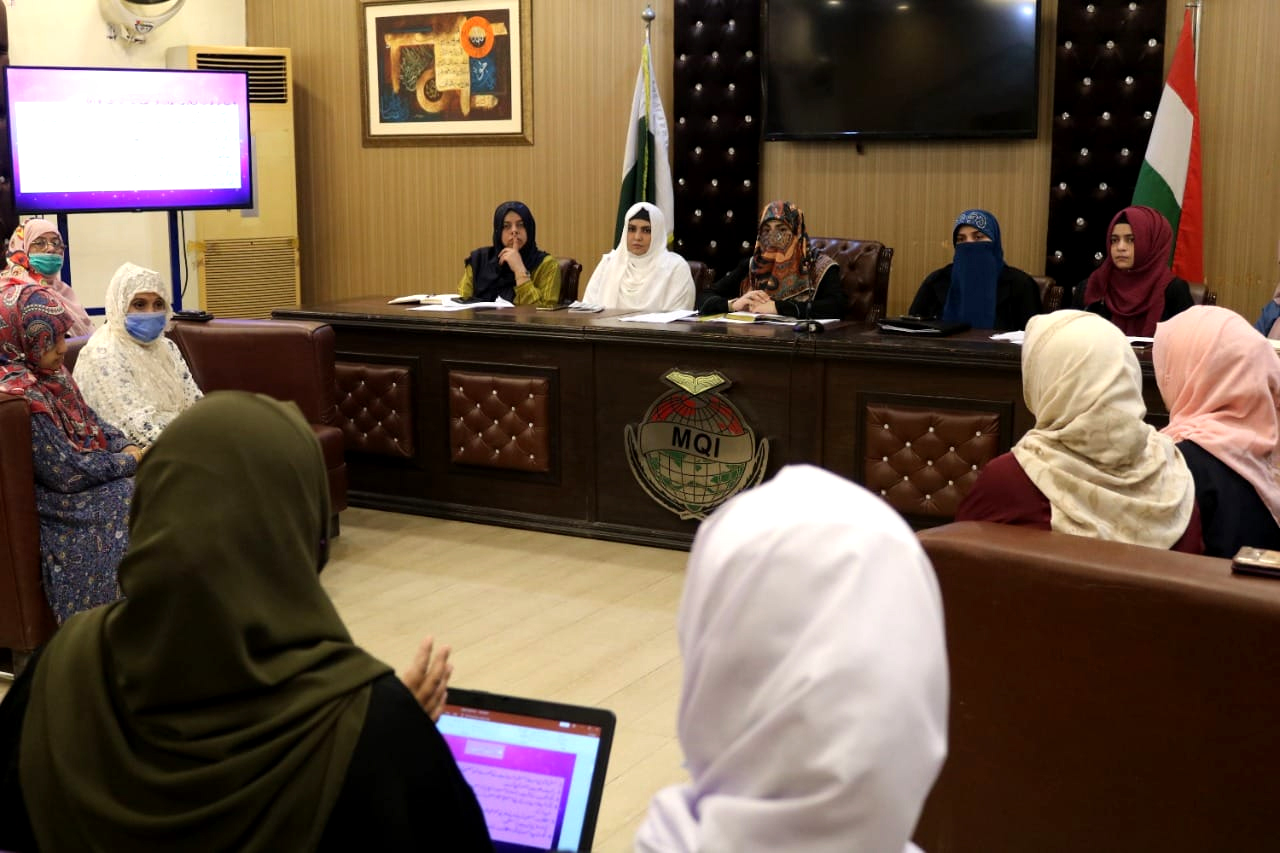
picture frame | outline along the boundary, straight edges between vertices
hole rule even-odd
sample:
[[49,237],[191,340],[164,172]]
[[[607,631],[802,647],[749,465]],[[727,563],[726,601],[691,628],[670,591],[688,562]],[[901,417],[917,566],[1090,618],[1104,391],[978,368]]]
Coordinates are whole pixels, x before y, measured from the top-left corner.
[[360,53],[362,64],[363,138],[364,147],[416,145],[497,144],[533,144],[532,113],[531,0],[394,0],[361,4]]

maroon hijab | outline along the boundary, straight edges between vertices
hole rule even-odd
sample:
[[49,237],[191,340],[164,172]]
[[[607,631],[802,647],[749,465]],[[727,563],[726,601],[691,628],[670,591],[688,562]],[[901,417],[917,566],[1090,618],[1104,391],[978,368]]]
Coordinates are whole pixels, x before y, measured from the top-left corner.
[[[1106,254],[1103,263],[1088,279],[1084,300],[1086,306],[1102,300],[1111,313],[1112,322],[1128,336],[1152,336],[1164,309],[1166,288],[1174,278],[1170,265],[1173,243],[1173,234],[1169,222],[1155,209],[1143,206],[1130,206],[1115,215],[1108,228]],[[1134,232],[1134,264],[1130,270],[1117,269],[1110,254],[1110,239],[1116,223],[1127,222]]]

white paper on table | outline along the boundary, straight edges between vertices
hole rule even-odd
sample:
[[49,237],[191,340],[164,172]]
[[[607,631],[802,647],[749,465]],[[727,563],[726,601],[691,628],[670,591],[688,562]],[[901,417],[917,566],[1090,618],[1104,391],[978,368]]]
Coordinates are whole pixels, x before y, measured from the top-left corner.
[[990,336],[991,340],[1008,342],[1021,345],[1024,341],[1025,333],[1022,329],[1012,331],[997,333]]
[[395,298],[388,300],[387,304],[391,305],[404,304],[422,304],[442,302],[447,299],[454,299],[458,298],[457,294],[414,294]]
[[668,323],[684,319],[698,313],[695,311],[682,309],[673,311],[636,314],[624,316],[617,319],[626,322]]
[[460,302],[457,295],[441,296],[441,304],[419,305],[409,310],[418,311],[449,312],[484,308],[513,308],[514,304],[501,297],[493,301],[481,302]]
[[576,300],[567,307],[569,311],[575,313],[599,313],[605,310],[605,306],[591,303],[584,302],[579,300]]

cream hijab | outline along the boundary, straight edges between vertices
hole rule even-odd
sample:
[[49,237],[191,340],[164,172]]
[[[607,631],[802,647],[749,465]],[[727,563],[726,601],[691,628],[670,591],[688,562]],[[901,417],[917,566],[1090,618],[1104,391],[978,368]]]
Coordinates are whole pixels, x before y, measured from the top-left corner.
[[941,599],[933,571],[911,530],[887,505],[855,485],[816,467],[791,465],[766,484],[732,499],[699,529],[690,560],[677,624],[684,666],[678,729],[691,781],[658,792],[637,837],[636,850],[645,853],[704,851],[815,853],[897,853],[905,848],[946,752],[948,679]]
[[648,251],[642,256],[633,255],[628,249],[625,230],[616,249],[605,254],[594,271],[582,298],[584,302],[630,311],[670,311],[682,309],[692,310],[694,303],[694,285],[688,264],[683,257],[667,249],[668,229],[663,212],[654,205],[642,201],[628,209],[625,219],[629,222],[641,210],[648,211],[653,236]]
[[1037,422],[1018,442],[1012,451],[1024,471],[1051,503],[1051,528],[1056,531],[1160,548],[1170,548],[1184,535],[1194,507],[1194,486],[1188,467],[1172,440],[1143,421],[1146,410],[1142,395],[1142,379],[1138,361],[1121,330],[1106,320],[1088,312],[1065,310],[1034,317],[1028,322],[1022,354],[1024,399]]
[[1280,523],[1280,488],[1277,445],[1280,440],[1280,362],[1269,343],[1238,313],[1216,306],[1194,306],[1157,325],[1153,353],[1157,383],[1170,414],[1170,423],[1162,432],[1176,441],[1191,440],[1244,478],[1254,487],[1274,518]]
[[[135,441],[150,444],[156,435],[140,435],[134,427],[138,412],[146,410],[148,420],[161,429],[202,396],[194,385],[183,380],[189,373],[176,345],[163,335],[151,342],[141,342],[128,334],[124,323],[129,304],[137,294],[151,292],[165,295],[169,289],[158,272],[127,262],[119,267],[108,286],[105,297],[106,323],[94,332],[77,359],[75,377],[87,401],[101,417],[121,428]],[[172,321],[172,307],[166,298],[166,324]]]

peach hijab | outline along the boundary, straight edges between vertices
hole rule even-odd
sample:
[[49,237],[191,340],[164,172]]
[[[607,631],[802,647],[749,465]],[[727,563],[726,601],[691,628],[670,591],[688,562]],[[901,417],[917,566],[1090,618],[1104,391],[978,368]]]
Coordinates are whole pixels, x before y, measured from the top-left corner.
[[1280,361],[1270,345],[1247,321],[1231,310],[1215,306],[1195,306],[1157,325],[1153,353],[1157,383],[1170,414],[1170,423],[1162,432],[1177,441],[1189,439],[1251,483],[1274,517],[1280,524],[1280,475],[1276,445],[1280,442]]

